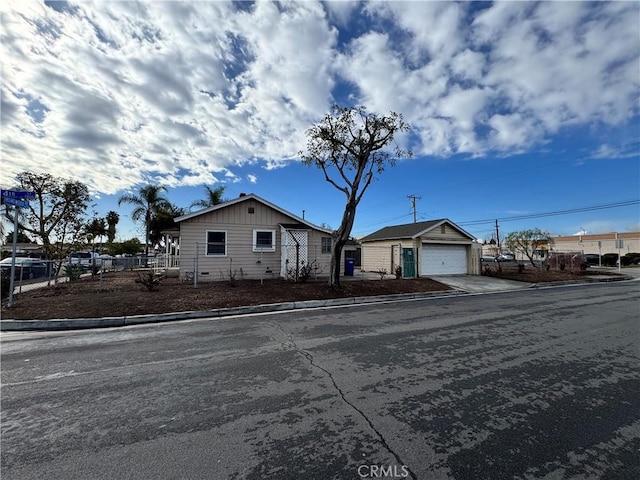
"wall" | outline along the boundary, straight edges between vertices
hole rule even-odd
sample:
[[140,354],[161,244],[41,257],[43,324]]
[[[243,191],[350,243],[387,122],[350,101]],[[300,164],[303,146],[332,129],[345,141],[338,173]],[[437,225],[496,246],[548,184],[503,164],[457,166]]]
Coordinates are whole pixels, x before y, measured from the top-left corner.
[[[554,237],[553,251],[582,251],[587,254],[594,254],[619,253],[615,246],[615,233],[576,236]],[[620,251],[621,256],[622,254],[640,252],[640,232],[631,232],[627,233],[619,233],[617,237],[623,241],[623,247]],[[598,242],[601,242],[601,248],[599,252]]]
[[[281,269],[281,230],[280,223],[297,223],[295,220],[253,199],[251,199],[180,222],[180,259],[181,277],[185,277],[185,272],[193,272],[197,258],[198,281],[216,281],[228,279],[230,271],[235,274],[237,279],[244,278],[254,279],[279,277]],[[308,261],[316,260],[324,276],[328,275],[330,255],[321,253],[321,237],[330,235],[309,228],[308,239]],[[207,230],[226,231],[227,252],[225,256],[216,256],[206,255]],[[275,252],[253,252],[253,233],[255,229],[266,230],[275,230]],[[253,208],[254,213],[249,213],[249,208]]]

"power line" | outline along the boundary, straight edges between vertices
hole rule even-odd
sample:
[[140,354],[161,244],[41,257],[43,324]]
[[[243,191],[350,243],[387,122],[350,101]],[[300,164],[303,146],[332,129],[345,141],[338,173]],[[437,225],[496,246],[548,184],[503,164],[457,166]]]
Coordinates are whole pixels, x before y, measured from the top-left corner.
[[640,204],[640,199],[635,199],[633,200],[621,201],[613,203],[584,207],[579,207],[570,209],[547,212],[541,213],[522,215],[507,217],[479,220],[475,220],[464,222],[456,222],[462,226],[477,225],[489,223],[493,223],[497,220],[502,222],[509,221],[514,221],[528,219],[539,218],[577,213],[628,206]]

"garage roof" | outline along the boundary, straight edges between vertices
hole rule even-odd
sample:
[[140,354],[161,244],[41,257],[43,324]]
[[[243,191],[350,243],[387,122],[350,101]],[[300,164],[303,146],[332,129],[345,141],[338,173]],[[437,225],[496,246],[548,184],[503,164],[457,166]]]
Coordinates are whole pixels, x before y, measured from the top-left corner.
[[391,240],[411,238],[417,238],[438,227],[444,223],[448,224],[473,240],[476,238],[467,232],[448,219],[440,219],[414,223],[392,226],[385,227],[361,239],[360,242],[364,242],[386,240]]

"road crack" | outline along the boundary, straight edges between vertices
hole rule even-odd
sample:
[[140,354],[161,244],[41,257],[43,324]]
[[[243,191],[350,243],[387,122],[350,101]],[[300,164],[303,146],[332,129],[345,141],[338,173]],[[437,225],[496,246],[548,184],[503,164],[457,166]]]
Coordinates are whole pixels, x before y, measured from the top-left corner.
[[383,435],[364,412],[348,399],[343,391],[337,383],[332,373],[327,369],[316,362],[312,353],[298,346],[291,333],[285,331],[279,323],[275,322],[269,322],[274,329],[288,340],[284,342],[274,337],[271,338],[286,348],[291,348],[308,360],[310,365],[324,373],[329,379],[342,400],[347,405],[359,415],[366,423],[373,432],[383,446],[395,459],[399,466],[404,466],[413,480],[417,480],[417,476],[402,460],[398,453],[393,450]]

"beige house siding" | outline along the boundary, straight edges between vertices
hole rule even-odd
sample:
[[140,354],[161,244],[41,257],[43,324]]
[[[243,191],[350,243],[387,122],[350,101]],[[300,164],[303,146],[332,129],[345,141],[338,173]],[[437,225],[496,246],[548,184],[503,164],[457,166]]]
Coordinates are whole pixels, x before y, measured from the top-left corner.
[[450,244],[459,243],[470,244],[471,242],[467,236],[463,234],[455,228],[448,224],[444,224],[436,227],[420,237],[422,243],[452,243]]
[[[276,277],[280,276],[282,265],[282,236],[280,224],[298,223],[296,220],[253,199],[248,200],[200,215],[180,222],[180,256],[181,276],[185,276],[187,272],[198,271],[198,281],[216,281],[228,279],[230,272],[240,278],[254,279]],[[329,270],[330,254],[321,252],[322,238],[330,235],[306,226],[301,226],[307,232],[307,262],[316,261],[319,268],[316,273],[320,275],[328,275]],[[207,255],[207,231],[224,231],[226,235],[226,255]],[[254,248],[254,230],[267,231],[274,231],[275,245],[274,251],[260,251]],[[249,212],[252,207],[253,213]]]
[[[362,271],[371,272],[376,272],[384,270],[388,273],[393,273],[395,266],[400,264],[400,245],[404,243],[399,240],[389,240],[387,241],[379,241],[363,243],[361,252],[362,256],[361,267]],[[406,248],[411,247],[412,244],[410,239],[406,239]]]

